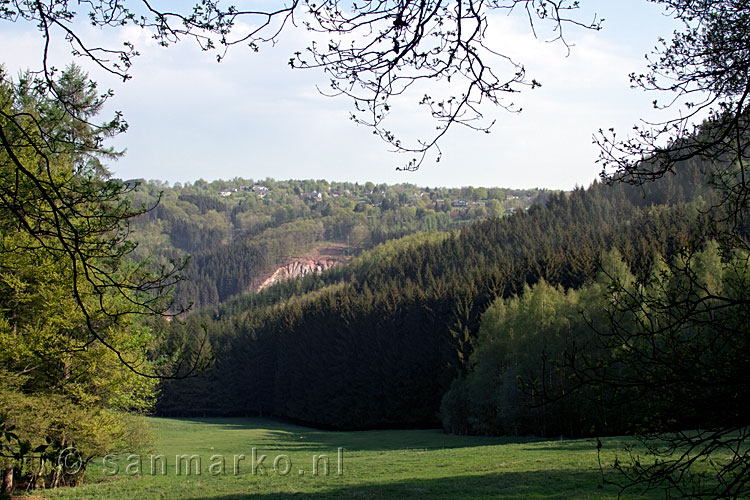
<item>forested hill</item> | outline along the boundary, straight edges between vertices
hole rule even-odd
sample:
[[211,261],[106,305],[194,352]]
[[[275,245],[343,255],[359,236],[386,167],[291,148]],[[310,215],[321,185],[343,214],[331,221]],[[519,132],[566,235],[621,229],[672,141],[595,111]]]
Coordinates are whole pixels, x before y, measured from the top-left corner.
[[169,260],[191,256],[185,271],[186,280],[180,283],[177,290],[177,303],[193,304],[194,308],[218,304],[237,294],[255,289],[278,268],[293,258],[332,242],[347,255],[354,255],[379,243],[419,231],[451,229],[489,217],[502,216],[544,200],[551,193],[540,189],[518,190],[495,188],[421,188],[410,184],[386,185],[329,182],[324,180],[289,181],[237,179],[231,181],[197,182],[171,186],[155,181],[138,181],[139,187],[132,195],[135,206],[156,207],[132,223],[133,236],[140,244],[135,256],[154,260],[156,264],[166,264]]
[[602,253],[615,246],[636,272],[646,269],[656,255],[669,255],[689,238],[691,230],[688,216],[701,204],[702,184],[699,165],[685,165],[680,175],[668,177],[644,189],[597,184],[565,194],[552,195],[546,202],[508,217],[489,219],[447,234],[423,233],[386,243],[354,260],[350,266],[283,284],[226,303],[218,314],[194,315],[183,328],[187,336],[197,336],[205,323],[216,359],[214,367],[202,376],[165,385],[158,412],[173,415],[226,415],[249,414],[274,415],[324,427],[353,428],[436,426],[441,400],[455,376],[463,372],[479,327],[480,317],[494,299],[512,295],[541,280],[567,288],[578,287],[594,277]]

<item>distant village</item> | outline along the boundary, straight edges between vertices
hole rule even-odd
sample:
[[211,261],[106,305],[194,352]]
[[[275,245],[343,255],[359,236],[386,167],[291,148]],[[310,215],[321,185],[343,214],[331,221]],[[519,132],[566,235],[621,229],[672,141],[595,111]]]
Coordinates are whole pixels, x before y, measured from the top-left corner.
[[[436,210],[445,210],[449,207],[457,209],[484,206],[493,199],[499,202],[505,215],[509,215],[519,210],[527,210],[533,203],[541,201],[549,195],[551,191],[540,189],[516,190],[504,190],[497,188],[428,188],[420,189],[415,186],[407,184],[390,186],[382,184],[368,189],[367,185],[354,184],[354,189],[339,186],[335,183],[318,187],[306,192],[304,186],[308,181],[273,181],[274,185],[282,184],[281,188],[288,193],[289,184],[299,183],[293,189],[293,193],[300,199],[307,202],[321,202],[328,198],[345,198],[374,207],[391,204],[395,206],[422,206]],[[259,183],[254,183],[222,188],[217,194],[222,197],[231,197],[239,193],[254,193],[259,199],[264,200],[274,187]],[[464,194],[470,194],[472,198],[465,199],[460,196]],[[312,181],[317,185],[321,181]],[[477,195],[484,195],[483,200]],[[341,183],[347,185],[351,183]]]

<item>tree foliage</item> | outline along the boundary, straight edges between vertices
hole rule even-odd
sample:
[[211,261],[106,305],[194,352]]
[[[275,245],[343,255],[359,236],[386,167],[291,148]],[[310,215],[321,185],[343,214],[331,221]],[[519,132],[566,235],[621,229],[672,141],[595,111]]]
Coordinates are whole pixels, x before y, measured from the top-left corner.
[[613,288],[616,292],[609,308],[609,327],[599,333],[615,353],[605,372],[586,366],[579,370],[584,381],[630,393],[633,401],[648,401],[648,416],[639,421],[635,430],[644,440],[654,460],[639,459],[620,462],[615,466],[624,474],[623,489],[648,485],[661,487],[689,498],[741,498],[748,493],[748,469],[750,462],[746,445],[749,409],[748,352],[748,288],[750,277],[747,252],[736,251],[722,257],[718,243],[708,242],[703,250],[692,253],[680,252],[671,264],[663,263],[648,278],[629,286],[616,281]]
[[142,370],[120,354],[106,333],[108,327],[136,314],[161,314],[172,305],[167,291],[178,281],[179,262],[155,270],[146,262],[136,263],[128,258],[135,245],[129,238],[129,220],[148,209],[132,207],[125,194],[134,187],[110,178],[98,159],[115,157],[119,154],[103,147],[102,140],[120,130],[119,120],[96,126],[89,123],[102,106],[95,87],[77,67],[71,65],[54,84],[57,100],[49,100],[37,79],[27,73],[14,82],[3,70],[1,77],[0,133],[2,172],[0,183],[0,206],[5,244],[4,255],[41,255],[66,267],[65,284],[69,289],[75,309],[81,313],[91,342],[97,342],[113,351],[123,364],[144,375],[155,376],[155,372]]
[[[680,399],[686,405],[686,420],[681,428],[670,423],[666,413],[659,411],[642,433],[654,454],[650,462],[636,457],[620,465],[628,480],[627,486],[661,487],[691,498],[737,498],[747,494],[748,457],[743,450],[747,445],[748,410],[732,390],[746,386],[746,312],[750,305],[741,284],[747,272],[748,233],[748,97],[750,89],[747,25],[750,18],[747,2],[730,0],[657,0],[684,26],[651,57],[648,71],[630,76],[635,85],[659,95],[653,105],[671,116],[661,122],[636,126],[634,137],[622,141],[611,132],[599,136],[605,175],[611,181],[622,181],[643,186],[650,181],[671,174],[681,175],[680,166],[689,161],[702,165],[707,178],[706,204],[690,243],[680,250],[681,258],[669,262],[661,275],[641,280],[639,287],[629,291],[615,284],[622,293],[609,329],[602,332],[602,336],[631,347],[622,360],[644,370],[638,377],[596,377],[614,386],[629,385],[666,403]],[[706,405],[720,409],[721,418],[690,421],[689,415],[701,414]],[[703,483],[694,464],[703,461],[712,464],[708,480]],[[702,250],[706,241],[713,238],[721,248],[710,260]],[[713,461],[717,452],[728,453],[726,461]],[[712,267],[710,277],[703,272]]]
[[48,100],[33,77],[24,73],[14,82],[0,69],[0,176],[0,387],[0,415],[15,431],[10,455],[3,453],[4,490],[14,476],[32,487],[74,484],[83,476],[60,470],[55,454],[74,446],[81,455],[82,469],[93,457],[105,451],[137,444],[135,425],[125,413],[147,411],[154,403],[156,378],[173,374],[186,359],[169,355],[160,337],[143,318],[162,313],[172,304],[165,292],[177,281],[176,268],[154,270],[146,261],[138,263],[129,258],[135,246],[129,239],[128,220],[146,209],[133,209],[124,195],[131,189],[120,181],[110,180],[99,159],[118,155],[102,146],[101,141],[119,127],[116,122],[97,127],[88,124],[102,106],[94,87],[79,68],[71,65],[54,83],[54,90],[62,100]]
[[461,434],[566,436],[572,437],[621,433],[629,430],[629,418],[639,418],[632,414],[626,419],[621,418],[623,405],[604,397],[600,387],[591,387],[586,391],[576,391],[575,370],[564,362],[570,356],[583,357],[593,364],[599,364],[609,356],[597,340],[592,325],[606,326],[605,311],[608,299],[609,282],[616,276],[626,283],[635,280],[616,249],[605,253],[601,266],[606,270],[580,288],[564,290],[561,286],[553,287],[542,279],[532,286],[526,285],[519,295],[496,299],[483,314],[474,349],[468,362],[466,374],[456,379],[442,400],[441,415],[443,426],[450,432]]

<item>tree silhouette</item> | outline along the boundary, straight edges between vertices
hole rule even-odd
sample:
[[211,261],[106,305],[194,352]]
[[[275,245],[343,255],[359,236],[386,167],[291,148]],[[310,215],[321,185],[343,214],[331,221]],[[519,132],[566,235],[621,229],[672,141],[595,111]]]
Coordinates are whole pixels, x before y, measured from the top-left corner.
[[[490,18],[493,13],[519,13],[527,18],[535,34],[538,22],[551,23],[555,40],[565,44],[565,30],[569,25],[599,30],[601,20],[582,21],[577,17],[578,1],[558,0],[389,0],[383,1],[293,0],[268,10],[248,10],[231,6],[223,7],[217,0],[203,0],[190,7],[173,10],[161,10],[146,0],[89,0],[77,3],[80,13],[67,2],[13,0],[0,6],[0,21],[35,23],[45,43],[38,74],[39,85],[54,95],[52,80],[55,70],[49,60],[49,47],[61,42],[70,44],[73,54],[91,61],[102,70],[126,80],[139,50],[130,41],[121,46],[98,46],[87,41],[75,24],[83,16],[92,25],[109,31],[136,25],[149,33],[164,47],[185,39],[193,40],[204,50],[214,52],[220,61],[232,46],[246,45],[257,52],[264,43],[275,43],[285,31],[300,27],[309,32],[309,45],[290,56],[289,65],[294,68],[321,68],[330,78],[330,87],[321,93],[347,96],[353,100],[352,121],[366,126],[397,151],[412,154],[403,169],[417,169],[430,149],[439,152],[438,142],[452,125],[457,124],[488,132],[492,124],[483,117],[480,106],[485,101],[513,111],[514,105],[503,98],[526,87],[536,87],[540,83],[527,77],[524,66],[489,44]],[[435,123],[436,132],[410,143],[405,142],[385,124],[393,110],[395,97],[411,95],[415,104],[423,105]],[[438,92],[434,83],[451,82],[449,91]]]
[[[634,85],[665,97],[663,105],[655,98],[653,106],[673,115],[661,122],[636,125],[633,137],[621,141],[612,130],[598,134],[604,177],[611,182],[626,182],[647,188],[650,181],[684,171],[689,164],[700,166],[707,189],[704,203],[699,206],[699,228],[675,260],[665,263],[662,271],[640,280],[633,288],[614,281],[610,328],[600,333],[609,345],[625,346],[616,362],[629,369],[608,375],[589,365],[581,372],[587,381],[631,390],[656,403],[654,418],[639,428],[653,460],[633,456],[617,465],[625,475],[624,487],[663,488],[688,498],[738,498],[747,495],[750,460],[747,451],[747,375],[750,365],[747,353],[749,298],[747,294],[748,250],[748,157],[750,153],[748,109],[750,90],[750,50],[747,27],[750,20],[750,5],[744,0],[657,0],[684,26],[651,57],[647,73],[630,75]],[[720,242],[711,274],[706,275],[706,248],[712,248],[710,239]],[[674,411],[686,412],[678,428],[667,416]]]

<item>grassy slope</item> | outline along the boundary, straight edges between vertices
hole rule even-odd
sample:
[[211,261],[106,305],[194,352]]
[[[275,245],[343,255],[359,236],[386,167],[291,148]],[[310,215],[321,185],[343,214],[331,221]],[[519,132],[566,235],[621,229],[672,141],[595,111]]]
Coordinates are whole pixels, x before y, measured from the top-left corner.
[[[45,492],[45,496],[55,498],[138,499],[200,499],[235,500],[244,498],[265,499],[392,499],[415,498],[444,499],[580,499],[616,498],[616,490],[601,483],[594,440],[551,441],[451,436],[437,430],[342,432],[326,432],[260,419],[215,419],[197,420],[151,419],[157,438],[153,450],[166,456],[169,466],[166,475],[150,475],[148,455],[144,455],[142,476],[129,476],[123,471],[128,462],[124,456],[119,458],[120,470],[116,479],[104,477],[103,460],[96,461],[89,466],[89,484],[83,487]],[[202,475],[175,475],[175,454],[202,455]],[[212,477],[208,470],[213,454],[221,454],[226,458],[227,474]],[[319,461],[319,475],[312,476],[313,455],[327,454],[330,461],[329,475],[322,474],[323,462]],[[285,454],[292,462],[291,472],[285,476],[280,474],[286,463],[281,459],[278,472],[273,472],[273,459]],[[258,469],[252,473],[251,455],[254,446],[258,457],[265,453],[264,474]],[[233,474],[232,456],[245,453],[247,459],[239,462],[239,474]],[[337,474],[337,450],[343,448],[343,474]],[[623,443],[617,440],[606,440],[604,450],[612,450]],[[613,451],[607,451],[606,458],[611,462]]]

